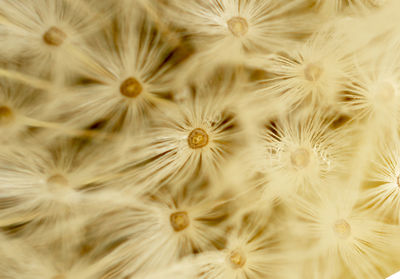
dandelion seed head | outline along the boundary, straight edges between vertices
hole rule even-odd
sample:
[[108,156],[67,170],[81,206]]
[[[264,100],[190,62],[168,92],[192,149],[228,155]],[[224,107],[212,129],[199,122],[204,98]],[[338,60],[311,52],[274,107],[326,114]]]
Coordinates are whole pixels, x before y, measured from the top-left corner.
[[1,126],[9,124],[14,121],[14,114],[11,109],[7,106],[0,106],[0,124]]
[[229,29],[234,36],[239,37],[246,35],[246,34],[248,31],[248,24],[246,20],[242,17],[233,17],[227,21],[227,24]]
[[209,137],[208,135],[203,129],[199,128],[195,128],[195,129],[191,131],[188,137],[188,143],[190,148],[195,149],[202,148],[206,146],[207,145],[209,141]]
[[179,212],[175,212],[170,215],[170,222],[173,229],[177,232],[181,231],[185,229],[189,226],[190,222],[189,217],[186,211],[177,211]]
[[244,266],[247,260],[244,254],[241,250],[237,249],[233,250],[229,253],[228,259],[232,267],[236,269],[236,268],[240,268]]
[[307,81],[314,82],[319,80],[323,72],[323,69],[318,65],[314,63],[311,63],[307,65],[304,70],[304,75]]
[[304,168],[309,164],[310,160],[310,156],[309,151],[304,148],[298,148],[298,149],[292,152],[290,157],[291,161],[291,162],[294,167],[299,169]]
[[64,32],[60,29],[54,26],[52,26],[45,32],[43,36],[43,40],[47,45],[54,46],[58,46],[62,45],[65,40],[67,36],[65,32]]
[[351,233],[351,227],[349,223],[345,220],[343,219],[339,219],[334,223],[333,228],[334,231],[337,236],[342,239],[345,239],[349,237]]
[[138,96],[143,90],[143,88],[139,81],[133,77],[130,77],[123,81],[120,87],[120,93],[124,96],[128,98],[134,98]]
[[[201,279],[286,278],[385,278],[392,265],[397,264],[400,239],[400,145],[398,126],[400,118],[399,28],[395,23],[399,5],[390,0],[153,0],[80,1],[76,0],[0,0],[0,77],[0,129],[4,130],[0,154],[0,257],[0,278],[22,278],[26,273],[36,278],[56,279],[79,278],[197,278]],[[32,265],[28,259],[41,259]]]

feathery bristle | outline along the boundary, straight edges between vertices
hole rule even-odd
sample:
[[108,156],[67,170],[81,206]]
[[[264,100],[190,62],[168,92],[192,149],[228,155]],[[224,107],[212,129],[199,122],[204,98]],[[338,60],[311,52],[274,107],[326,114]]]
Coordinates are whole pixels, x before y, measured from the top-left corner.
[[385,278],[398,271],[400,264],[400,101],[400,28],[398,22],[400,0],[10,0],[0,0],[0,279],[332,279]]

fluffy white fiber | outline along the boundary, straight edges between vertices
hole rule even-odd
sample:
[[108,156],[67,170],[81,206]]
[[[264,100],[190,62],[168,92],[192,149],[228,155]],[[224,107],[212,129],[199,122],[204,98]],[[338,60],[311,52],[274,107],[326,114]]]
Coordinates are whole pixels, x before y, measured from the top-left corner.
[[385,278],[400,270],[400,5],[397,0],[35,0],[0,0],[0,279],[332,279]]

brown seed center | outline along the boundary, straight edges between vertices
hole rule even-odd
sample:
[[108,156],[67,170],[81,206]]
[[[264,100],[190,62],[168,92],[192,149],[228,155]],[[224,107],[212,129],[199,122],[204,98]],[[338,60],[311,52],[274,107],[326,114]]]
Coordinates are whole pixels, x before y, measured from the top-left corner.
[[9,107],[5,106],[0,106],[0,125],[6,125],[10,123],[14,120],[14,115],[12,111]]
[[304,148],[298,148],[298,149],[291,153],[291,157],[290,157],[292,165],[297,168],[304,168],[308,165],[310,160],[310,156],[309,151]]
[[349,237],[351,233],[351,227],[349,223],[345,220],[344,219],[340,219],[336,221],[333,227],[333,229],[336,234],[339,238],[345,239]]
[[304,70],[304,75],[306,79],[307,80],[313,82],[319,80],[319,79],[321,76],[323,71],[321,67],[313,63],[309,63]]
[[208,134],[202,129],[201,128],[197,128],[193,130],[192,130],[188,137],[188,144],[190,148],[195,149],[201,148],[207,145],[209,140]]
[[63,31],[58,28],[53,26],[54,27],[51,27],[44,33],[43,38],[44,42],[49,45],[54,46],[59,46],[63,43],[67,36]]
[[229,260],[233,268],[240,268],[244,266],[246,262],[246,258],[242,251],[241,251],[237,249],[232,251],[231,251],[229,255]]
[[120,93],[124,96],[130,98],[134,98],[136,97],[142,92],[143,88],[141,84],[140,84],[138,80],[132,77],[130,77],[125,80],[125,82],[124,80],[120,86]]
[[51,176],[47,179],[47,183],[50,185],[62,186],[63,187],[68,186],[68,181],[63,175],[59,174],[56,174]]
[[234,36],[239,37],[244,36],[248,31],[248,25],[247,20],[241,17],[233,17],[227,21],[227,24],[229,29]]
[[179,212],[172,213],[170,216],[170,222],[173,229],[178,232],[183,230],[189,226],[190,222],[187,212],[183,211],[177,211]]

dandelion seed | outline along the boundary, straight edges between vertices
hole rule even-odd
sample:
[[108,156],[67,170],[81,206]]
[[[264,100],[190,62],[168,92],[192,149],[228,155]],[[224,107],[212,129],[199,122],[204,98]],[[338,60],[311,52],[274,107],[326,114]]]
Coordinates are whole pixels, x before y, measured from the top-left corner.
[[[184,185],[171,195],[163,189],[154,195],[152,200],[138,201],[134,197],[120,205],[120,210],[115,210],[97,218],[90,226],[90,236],[96,243],[100,238],[104,242],[100,245],[95,245],[95,249],[91,253],[95,255],[107,254],[106,258],[113,262],[110,272],[128,272],[133,274],[152,271],[155,265],[160,268],[168,267],[179,259],[196,251],[201,252],[205,250],[214,250],[214,245],[219,245],[219,241],[224,233],[222,227],[226,207],[214,207],[214,198],[207,197],[207,193]],[[111,249],[110,242],[114,239],[123,239],[124,241]],[[203,183],[194,182],[197,187]]]
[[[397,104],[399,103],[399,88],[398,77],[400,73],[396,64],[400,57],[394,50],[397,44],[390,44],[386,47],[388,52],[383,53],[378,60],[373,61],[369,60],[365,66],[358,65],[356,75],[347,86],[346,90],[343,94],[343,99],[340,103],[346,109],[355,114],[356,117],[362,119],[369,119],[370,124],[391,129],[400,118],[400,115]],[[395,55],[386,53],[394,51]]]
[[[39,227],[51,226],[53,221],[68,216],[77,216],[79,210],[83,215],[83,211],[90,207],[92,195],[86,193],[85,188],[88,184],[103,184],[107,179],[102,180],[102,173],[110,167],[103,164],[108,152],[96,155],[91,153],[96,149],[92,146],[82,149],[65,139],[59,139],[57,144],[48,144],[48,148],[32,140],[27,147],[8,150],[0,152],[0,181],[3,186],[0,192],[0,201],[8,201],[6,206],[0,209],[0,217],[3,226],[10,226],[21,223],[26,223],[32,229],[31,234]],[[94,167],[90,164],[95,157],[99,167]],[[84,154],[85,158],[80,156]]]
[[343,47],[340,43],[344,39],[342,35],[334,30],[328,28],[311,37],[305,44],[296,49],[285,54],[278,55],[267,60],[266,64],[259,65],[269,69],[275,76],[262,82],[265,87],[259,90],[260,94],[272,95],[276,97],[285,104],[294,109],[306,101],[316,104],[333,105],[337,102],[339,92],[345,88],[347,78],[354,72],[351,51]]
[[173,89],[169,85],[173,79],[172,73],[168,71],[172,65],[163,62],[170,53],[170,46],[163,41],[162,34],[154,30],[154,26],[147,18],[142,9],[135,9],[131,11],[121,12],[116,23],[121,32],[116,35],[109,31],[94,40],[87,54],[99,66],[93,69],[87,68],[84,75],[100,82],[81,86],[72,89],[69,95],[60,100],[59,106],[71,116],[66,122],[67,125],[78,128],[86,127],[99,120],[107,119],[103,130],[112,131],[116,130],[125,132],[129,129],[140,129],[146,121],[150,113],[158,107],[168,106],[167,93]]
[[310,63],[312,64],[307,65],[304,71],[305,78],[309,81],[313,82],[318,81],[318,80],[321,76],[323,70],[322,68],[317,65],[319,64]]
[[47,180],[47,184],[53,186],[59,186],[63,187],[68,186],[68,181],[63,175],[59,174],[57,174],[50,176]]
[[258,279],[270,277],[277,278],[279,268],[282,264],[283,258],[280,258],[280,253],[279,248],[276,231],[270,230],[265,226],[264,221],[254,219],[266,217],[252,212],[250,219],[249,217],[248,223],[243,220],[239,221],[233,231],[228,235],[226,248],[222,251],[212,252],[205,253],[203,259],[200,254],[198,261],[202,272],[200,278],[221,279],[225,279],[232,278],[236,279],[243,278],[251,278]]
[[9,57],[20,57],[27,60],[29,59],[35,66],[35,72],[44,77],[49,74],[57,80],[71,75],[71,71],[77,71],[82,66],[83,60],[75,53],[82,50],[86,45],[84,38],[87,38],[101,28],[110,14],[104,14],[102,18],[98,17],[95,11],[90,12],[84,8],[85,4],[79,1],[59,0],[50,1],[48,0],[34,0],[22,1],[4,0],[0,8],[0,16],[3,16],[7,21],[0,24],[4,31],[5,36],[0,37],[1,45],[9,46],[5,55]]
[[192,63],[187,65],[186,76],[199,78],[201,74],[206,73],[222,64],[233,63],[246,64],[250,56],[256,53],[279,51],[294,43],[294,38],[300,34],[308,33],[313,28],[306,16],[302,16],[293,12],[302,7],[301,1],[293,1],[289,3],[280,3],[271,0],[261,1],[222,0],[200,1],[191,0],[187,1],[178,1],[174,0],[165,5],[166,17],[179,26],[183,27],[191,36],[198,51],[194,56]]
[[239,37],[245,35],[248,31],[248,25],[247,20],[241,17],[233,17],[227,21],[228,27],[234,36]]
[[[162,111],[163,117],[158,117],[145,139],[139,145],[136,140],[129,140],[127,148],[133,150],[139,148],[140,152],[129,152],[130,156],[121,160],[121,167],[133,169],[126,175],[137,181],[147,184],[147,190],[159,185],[161,180],[165,183],[174,183],[171,181],[187,181],[195,175],[199,177],[207,177],[213,181],[225,175],[219,171],[221,166],[232,154],[242,138],[239,126],[239,120],[234,112],[234,106],[230,102],[234,100],[229,98],[224,99],[225,93],[230,91],[215,85],[207,85],[200,89],[199,95],[179,104],[174,110]],[[214,98],[204,98],[201,92],[213,92]]]
[[201,148],[207,145],[208,143],[208,136],[206,132],[203,129],[199,128],[195,128],[195,129],[191,131],[188,137],[188,143],[190,148],[195,149]]
[[334,223],[333,228],[334,232],[338,235],[339,238],[345,239],[349,237],[351,233],[351,227],[348,222],[343,219],[340,219]]
[[309,156],[309,151],[303,148],[300,148],[291,153],[291,162],[295,168],[303,168],[307,166],[310,160]]
[[318,258],[329,265],[341,261],[343,262],[347,270],[356,276],[367,276],[371,278],[382,278],[382,271],[386,272],[390,271],[390,266],[387,261],[390,257],[392,251],[396,251],[398,247],[390,247],[394,244],[389,240],[398,233],[392,225],[387,225],[379,221],[374,213],[370,211],[362,210],[356,207],[358,193],[347,185],[341,189],[331,188],[315,197],[306,200],[298,199],[300,207],[296,207],[299,217],[307,223],[306,228],[304,230],[304,235],[298,236],[307,238],[314,244],[305,248],[310,252],[309,256],[315,260]]
[[[213,44],[207,48],[218,49],[222,55],[223,47],[229,47],[229,44],[234,44],[233,52],[237,54],[242,44],[248,49],[254,50],[254,49],[267,47],[272,48],[280,46],[285,42],[289,42],[290,34],[300,33],[307,29],[306,25],[300,23],[299,17],[293,16],[286,17],[286,21],[282,21],[279,17],[301,6],[300,0],[289,4],[281,5],[273,1],[264,1],[261,3],[257,1],[241,1],[213,0],[208,2],[196,1],[172,1],[170,9],[172,8],[177,10],[168,10],[172,16],[179,12],[181,17],[172,17],[178,24],[187,27],[191,32],[204,35],[203,41],[198,41],[200,45],[205,45],[206,41]],[[294,22],[299,23],[294,29]]]
[[230,252],[229,259],[230,263],[232,264],[234,268],[239,268],[243,267],[246,262],[246,258],[244,254],[239,250],[234,250]]
[[142,85],[134,78],[132,77],[127,79],[121,84],[120,89],[121,94],[125,96],[125,97],[132,98],[136,97],[142,92],[143,88]]
[[187,212],[181,211],[183,212],[175,212],[170,215],[170,219],[171,225],[176,232],[181,231],[185,229],[189,226],[190,222]]
[[[322,112],[316,112],[312,115],[305,114],[303,115],[294,115],[285,119],[281,118],[272,125],[259,130],[256,143],[254,146],[254,151],[250,153],[251,162],[248,163],[254,169],[260,172],[261,175],[257,178],[256,183],[264,192],[263,197],[267,197],[284,201],[289,197],[297,193],[301,193],[306,189],[312,189],[330,177],[346,171],[345,167],[349,162],[351,151],[351,145],[343,141],[349,131],[348,129],[331,130],[330,126],[335,118],[325,118]],[[338,136],[343,132],[343,137]]]
[[67,36],[64,32],[56,27],[52,26],[48,31],[47,30],[43,36],[43,39],[46,44],[54,46],[59,46],[63,43]]

